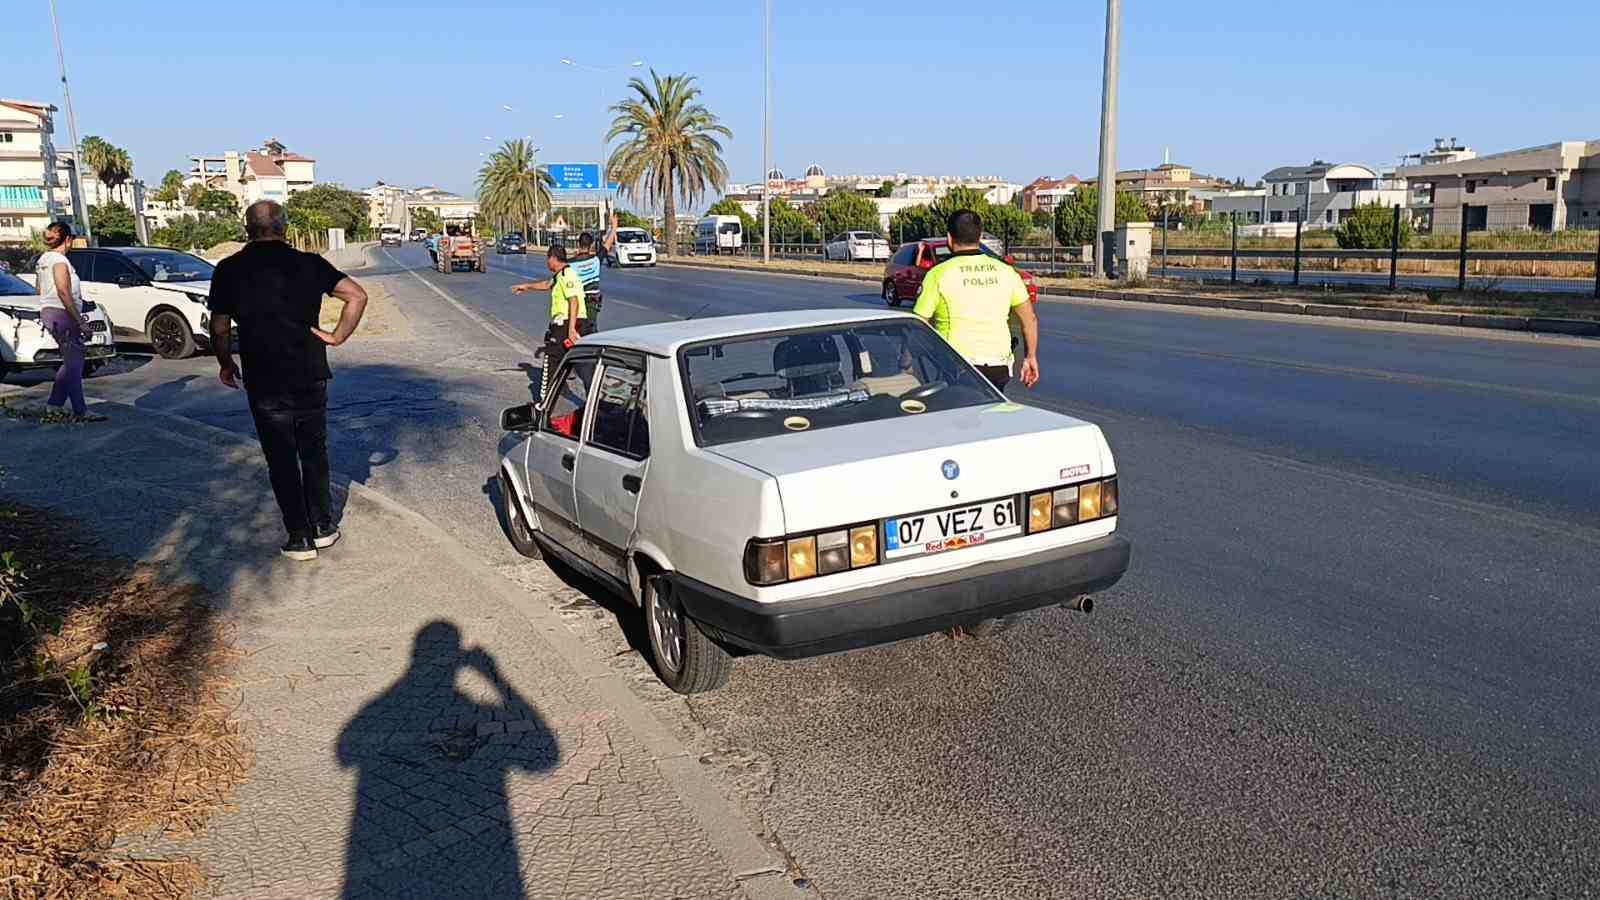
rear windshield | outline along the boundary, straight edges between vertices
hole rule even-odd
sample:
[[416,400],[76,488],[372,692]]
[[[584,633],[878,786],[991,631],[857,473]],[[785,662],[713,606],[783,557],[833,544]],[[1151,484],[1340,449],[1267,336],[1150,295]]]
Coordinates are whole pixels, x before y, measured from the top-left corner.
[[826,327],[798,332],[741,337],[689,346],[679,354],[690,403],[690,416],[704,445],[715,445],[959,408],[987,405],[1004,399],[930,328],[918,321],[884,321]]
[[741,232],[741,224],[737,222],[731,222],[729,223],[724,223],[719,227],[719,232],[723,234],[736,234]]

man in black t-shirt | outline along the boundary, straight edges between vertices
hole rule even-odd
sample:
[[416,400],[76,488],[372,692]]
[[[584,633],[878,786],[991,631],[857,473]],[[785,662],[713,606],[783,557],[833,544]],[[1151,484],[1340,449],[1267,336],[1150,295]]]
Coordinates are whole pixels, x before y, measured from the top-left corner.
[[[242,375],[231,354],[233,322],[238,322],[243,384],[269,470],[270,481],[289,534],[281,553],[292,560],[312,560],[341,536],[332,515],[326,435],[327,382],[332,378],[325,349],[342,345],[357,328],[369,298],[361,286],[318,255],[300,252],[286,242],[287,217],[282,205],[266,200],[252,204],[245,212],[248,245],[216,266],[210,289],[211,341],[224,385],[237,389]],[[334,332],[318,327],[323,295],[331,295],[345,304]]]

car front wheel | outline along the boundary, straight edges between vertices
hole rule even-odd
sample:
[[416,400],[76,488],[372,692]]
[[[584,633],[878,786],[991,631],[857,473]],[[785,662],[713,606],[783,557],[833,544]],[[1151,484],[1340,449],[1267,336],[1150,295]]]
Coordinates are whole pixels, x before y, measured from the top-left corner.
[[499,474],[499,483],[506,533],[515,550],[523,556],[534,559],[541,559],[542,555],[533,536],[534,527],[525,513],[520,499],[517,495],[513,483],[503,470]]
[[148,322],[146,328],[152,347],[158,355],[165,359],[174,360],[187,358],[195,353],[196,345],[193,334],[186,320],[179,313],[169,310],[155,313]]
[[728,652],[704,634],[693,620],[686,617],[673,595],[671,584],[663,576],[656,575],[646,578],[644,593],[644,615],[658,675],[669,688],[680,694],[692,694],[713,691],[724,685],[730,676],[733,662]]

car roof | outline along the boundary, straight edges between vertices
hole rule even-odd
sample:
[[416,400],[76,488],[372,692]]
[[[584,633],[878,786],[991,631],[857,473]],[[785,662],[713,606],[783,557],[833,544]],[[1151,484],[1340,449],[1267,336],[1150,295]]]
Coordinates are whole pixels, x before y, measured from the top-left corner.
[[581,346],[611,347],[638,351],[657,356],[672,356],[685,345],[702,341],[841,324],[889,320],[917,320],[911,314],[879,311],[833,309],[777,312],[709,317],[630,327],[595,333],[583,338]]

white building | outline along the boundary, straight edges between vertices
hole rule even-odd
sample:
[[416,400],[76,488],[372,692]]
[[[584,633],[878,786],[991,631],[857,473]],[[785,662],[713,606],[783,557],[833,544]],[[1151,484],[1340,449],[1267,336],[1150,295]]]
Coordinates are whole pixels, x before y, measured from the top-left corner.
[[1262,176],[1266,187],[1260,195],[1239,196],[1240,191],[1214,197],[1211,202],[1212,214],[1218,218],[1238,213],[1241,224],[1291,224],[1305,217],[1306,228],[1335,229],[1360,206],[1377,203],[1386,207],[1408,205],[1410,199],[1403,180],[1384,176],[1371,167],[1355,163],[1333,164],[1318,160],[1307,166],[1289,166],[1276,168]]
[[226,191],[234,196],[242,209],[250,204],[263,199],[284,203],[294,194],[316,185],[314,159],[288,151],[274,141],[269,141],[267,147],[243,152],[227,151],[218,155],[199,155],[191,157],[194,164],[184,182],[186,188],[203,182],[209,189]]
[[26,100],[0,99],[0,242],[25,241],[51,221],[73,218],[70,182],[62,179],[52,140],[54,105]]

